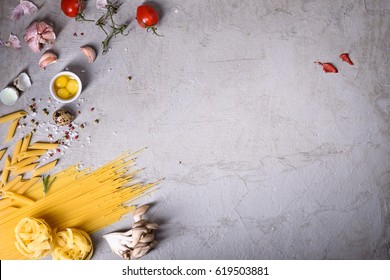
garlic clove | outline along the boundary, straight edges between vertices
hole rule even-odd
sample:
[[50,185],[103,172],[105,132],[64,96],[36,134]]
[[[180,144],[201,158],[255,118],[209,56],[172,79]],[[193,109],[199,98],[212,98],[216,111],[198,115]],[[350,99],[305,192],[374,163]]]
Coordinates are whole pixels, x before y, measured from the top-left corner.
[[44,69],[49,65],[53,63],[57,62],[57,55],[54,53],[50,51],[46,51],[41,57],[39,61],[39,65],[41,69]]
[[84,46],[80,48],[87,58],[89,63],[93,63],[95,61],[96,57],[96,53],[94,49],[88,46]]
[[26,73],[23,72],[18,75],[18,76],[13,82],[14,86],[21,91],[25,91],[30,88],[32,84],[30,78]]

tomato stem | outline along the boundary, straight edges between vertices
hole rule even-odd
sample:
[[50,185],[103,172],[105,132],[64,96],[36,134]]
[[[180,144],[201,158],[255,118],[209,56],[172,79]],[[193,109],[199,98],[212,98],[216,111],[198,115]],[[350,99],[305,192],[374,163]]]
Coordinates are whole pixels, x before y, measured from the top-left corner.
[[77,21],[87,21],[94,22],[94,20],[88,19],[86,19],[84,14],[83,12],[84,2],[83,0],[79,0],[78,3],[78,13],[75,19]]
[[[96,21],[96,25],[97,25],[103,30],[106,35],[106,37],[102,42],[102,48],[103,46],[102,54],[106,54],[107,53],[109,49],[108,47],[110,40],[114,37],[119,34],[126,36],[129,34],[124,32],[128,25],[124,24],[120,25],[116,23],[115,23],[113,15],[115,15],[117,12],[120,6],[120,4],[114,3],[109,2],[111,1],[107,1],[107,6],[106,4],[107,12]],[[108,23],[106,22],[110,21],[110,25],[109,26],[111,30],[108,32],[104,27]]]
[[145,24],[145,26],[147,30],[148,33],[150,30],[154,33],[152,34],[154,34],[158,36],[163,37],[163,35],[159,34],[155,31],[158,29],[154,26],[146,26]]

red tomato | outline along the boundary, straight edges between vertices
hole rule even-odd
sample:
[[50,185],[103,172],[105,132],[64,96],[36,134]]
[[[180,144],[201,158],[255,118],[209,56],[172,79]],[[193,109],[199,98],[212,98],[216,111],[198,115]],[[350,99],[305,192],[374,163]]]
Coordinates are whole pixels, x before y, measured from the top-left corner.
[[83,0],[61,0],[61,9],[66,16],[73,18],[77,17],[78,14],[81,13],[84,8],[84,4]]
[[136,17],[137,20],[139,25],[143,28],[149,28],[154,26],[158,23],[159,19],[159,17],[155,9],[149,5],[145,4],[143,5],[142,5],[137,8]]

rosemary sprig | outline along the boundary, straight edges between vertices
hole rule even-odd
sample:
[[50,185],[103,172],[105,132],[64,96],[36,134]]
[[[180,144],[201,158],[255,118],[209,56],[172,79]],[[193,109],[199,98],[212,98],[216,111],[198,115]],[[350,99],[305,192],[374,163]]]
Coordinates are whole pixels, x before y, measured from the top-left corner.
[[[113,16],[117,13],[119,8],[121,4],[114,2],[107,1],[107,5],[106,6],[107,12],[97,20],[95,24],[101,28],[104,32],[106,34],[106,38],[102,41],[102,45],[103,49],[102,54],[106,54],[109,50],[108,46],[111,39],[119,34],[126,36],[129,35],[124,33],[124,32],[128,25],[124,24],[120,25],[116,23],[115,22]],[[107,31],[105,27],[108,24],[111,30]]]
[[44,195],[45,197],[49,189],[56,179],[56,177],[51,181],[49,181],[50,177],[50,175],[46,176],[43,175],[42,177],[43,189]]

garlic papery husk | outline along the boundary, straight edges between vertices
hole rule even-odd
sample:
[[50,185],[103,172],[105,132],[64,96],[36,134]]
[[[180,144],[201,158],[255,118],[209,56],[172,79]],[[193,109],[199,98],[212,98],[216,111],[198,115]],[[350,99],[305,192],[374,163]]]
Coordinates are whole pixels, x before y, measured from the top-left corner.
[[19,94],[17,90],[13,87],[7,87],[0,91],[0,99],[3,104],[10,106],[15,104],[19,97]]
[[44,69],[49,65],[53,63],[57,62],[57,55],[54,53],[50,51],[46,51],[41,57],[39,61],[39,67],[42,69]]
[[18,76],[13,82],[14,86],[21,91],[25,91],[29,88],[30,88],[32,84],[30,78],[26,73],[23,72],[18,75]]
[[38,11],[38,9],[36,5],[29,1],[25,1],[21,0],[19,4],[17,5],[13,11],[10,16],[11,20],[18,20],[21,16],[26,15],[31,15],[36,12]]
[[84,46],[80,48],[87,58],[89,63],[93,63],[95,61],[96,57],[96,53],[94,49],[88,46]]

